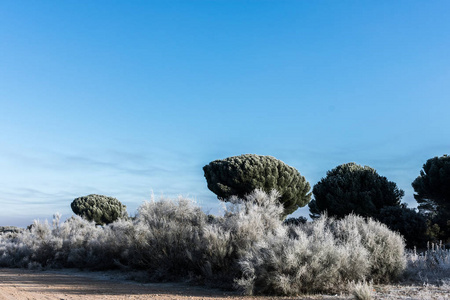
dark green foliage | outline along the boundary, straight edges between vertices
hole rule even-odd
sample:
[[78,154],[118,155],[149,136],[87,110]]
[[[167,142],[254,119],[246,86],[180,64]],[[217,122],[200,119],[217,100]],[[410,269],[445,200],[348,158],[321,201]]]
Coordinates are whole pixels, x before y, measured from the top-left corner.
[[419,176],[413,181],[412,186],[416,193],[414,196],[419,205],[419,209],[428,215],[430,227],[429,231],[434,233],[436,239],[450,240],[450,156],[444,155],[443,156],[431,158],[424,164]]
[[374,169],[367,166],[361,166],[354,163],[348,163],[339,166],[327,172],[327,176],[317,183],[313,189],[314,200],[309,203],[310,215],[313,219],[319,217],[322,213],[327,212],[330,217],[342,218],[351,213],[366,217],[376,217],[382,208],[388,206],[400,206],[400,200],[404,194],[403,190],[399,189],[396,183],[388,181],[385,177],[378,175]]
[[285,225],[291,225],[298,226],[307,222],[307,218],[301,216],[297,218],[290,218],[286,219],[283,223]]
[[443,210],[438,212],[435,214],[427,214],[427,235],[430,241],[437,243],[441,241],[445,243],[450,243],[450,211]]
[[416,193],[414,196],[419,205],[419,209],[435,213],[439,210],[450,210],[450,156],[445,155],[441,157],[436,157],[427,160],[427,161],[423,166],[423,170],[420,171],[420,175],[413,181],[412,186]]
[[25,229],[13,226],[0,226],[0,239],[3,238],[13,239],[14,238]]
[[21,233],[19,232],[23,231],[23,229],[18,227],[12,226],[0,226],[0,234],[5,233]]
[[259,188],[268,193],[274,188],[281,194],[280,201],[284,207],[284,215],[289,215],[300,207],[305,206],[310,200],[311,196],[309,183],[306,180],[296,169],[271,156],[264,156],[252,154],[245,154],[211,162],[203,168],[208,187],[213,192],[217,195],[219,199],[225,201],[232,196],[236,196],[243,198],[254,190]]
[[412,248],[415,246],[419,248],[424,248],[428,239],[427,232],[427,220],[425,216],[417,212],[413,209],[407,208],[405,204],[400,206],[390,206],[382,208],[378,217],[379,221],[385,224],[392,230],[400,233],[405,238],[407,247]]
[[126,207],[120,201],[115,198],[101,195],[91,194],[91,195],[80,197],[73,200],[71,207],[74,213],[90,221],[94,221],[98,225],[102,225],[111,223],[119,219],[127,216]]

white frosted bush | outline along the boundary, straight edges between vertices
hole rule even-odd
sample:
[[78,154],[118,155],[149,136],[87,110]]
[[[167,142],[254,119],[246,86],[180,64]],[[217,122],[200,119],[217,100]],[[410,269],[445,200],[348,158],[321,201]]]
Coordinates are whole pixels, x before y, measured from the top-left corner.
[[232,281],[237,269],[235,262],[235,253],[233,245],[233,238],[230,231],[223,228],[216,224],[206,224],[202,231],[202,246],[201,244],[202,253],[200,271],[203,276],[210,281],[216,281],[223,280],[223,277],[232,277],[227,280]]
[[[62,246],[62,240],[55,233],[55,227],[50,226],[47,221],[41,222],[36,220],[33,223],[30,230],[26,230],[20,233],[12,240],[3,241],[0,249],[1,253],[0,260],[0,264],[4,266],[19,267],[24,267],[33,266],[34,269],[38,266],[53,266],[55,263],[54,258],[56,253]],[[59,222],[59,215],[56,216]]]
[[168,200],[146,202],[139,207],[137,217],[135,223],[134,244],[130,254],[131,256],[131,262],[134,267],[148,269],[154,279],[163,278],[180,277],[185,276],[190,272],[194,272],[198,268],[201,239],[200,233],[205,224],[207,218],[205,213],[190,200],[179,198],[176,202]]
[[20,237],[12,240],[11,239],[7,239],[0,237],[0,267],[27,267],[30,258],[32,253],[30,247],[29,247],[21,241]]
[[284,209],[278,200],[279,195],[275,190],[268,194],[258,189],[242,199],[233,197],[225,208],[224,215],[220,217],[209,217],[193,202],[184,198],[145,202],[139,207],[137,217],[132,220],[120,220],[104,226],[98,226],[77,216],[72,217],[62,224],[56,214],[51,225],[47,222],[35,222],[31,229],[19,233],[13,238],[0,237],[0,266],[37,268],[44,267],[72,267],[98,269],[124,268],[146,270],[151,279],[177,280],[182,279],[194,279],[210,285],[227,287],[235,286],[247,294],[263,294],[294,295],[307,292],[338,292],[348,289],[348,281],[360,282],[371,280],[375,282],[384,282],[395,279],[404,269],[405,263],[403,252],[404,244],[402,238],[379,223],[354,216],[349,216],[341,220],[336,220],[323,216],[314,222],[296,225],[284,225],[281,218]]
[[407,267],[405,274],[405,278],[413,281],[422,283],[441,284],[441,280],[450,280],[450,250],[445,248],[442,244],[438,244],[428,243],[426,251],[418,252],[415,250],[410,250],[406,253]]
[[60,225],[60,214],[55,214],[51,225],[47,222],[34,221],[30,229],[22,231],[15,239],[6,243],[2,242],[0,249],[0,264],[4,266],[15,267],[24,267],[33,266],[34,269],[39,265],[42,267],[85,267],[87,262],[89,243],[96,240],[102,229],[96,229],[94,224],[84,220],[79,217],[72,217],[64,223]]
[[397,278],[405,268],[403,251],[404,245],[402,238],[379,223],[356,216],[349,216],[339,221],[323,216],[316,221],[297,226],[291,226],[288,236],[279,231],[279,234],[267,235],[265,239],[255,244],[239,262],[242,269],[243,276],[236,281],[237,286],[246,294],[262,294],[295,295],[300,293],[321,292],[336,292],[345,290],[349,281],[357,282],[368,279],[380,282],[386,282]]
[[97,261],[97,265],[105,269],[117,267],[127,267],[130,263],[134,249],[134,239],[136,235],[136,228],[131,220],[120,219],[103,227],[102,233],[96,241],[92,241],[90,245],[92,249],[93,257],[95,257]]
[[365,220],[362,218],[354,215],[350,215],[339,221],[336,221],[338,229],[339,227],[341,237],[344,232],[350,232],[352,227],[356,227],[361,235],[361,243],[369,251],[370,275],[369,279],[376,283],[387,283],[398,279],[405,269],[406,265],[405,252],[405,243],[403,237],[399,234],[388,229],[386,225],[372,219]]
[[245,294],[262,294],[295,295],[300,293],[319,292],[334,292],[345,289],[348,280],[359,280],[365,278],[369,271],[368,258],[368,252],[360,243],[352,241],[348,242],[337,240],[332,232],[327,217],[322,217],[313,223],[306,224],[302,226],[291,226],[289,235],[281,233],[273,235],[255,245],[239,263],[243,272],[243,277],[236,281],[237,285]]
[[353,281],[349,283],[349,289],[355,298],[357,300],[369,300],[373,298],[374,290],[372,284],[365,281],[359,282],[355,282]]
[[61,266],[68,267],[76,267],[83,268],[93,266],[89,262],[90,248],[90,244],[98,239],[102,232],[102,228],[96,228],[95,223],[86,220],[78,216],[73,216],[62,224],[57,223],[54,233],[56,235],[62,239],[62,246],[56,254],[55,259]]
[[224,216],[215,220],[212,224],[208,224],[204,228],[202,232],[203,271],[202,275],[208,278],[212,278],[217,282],[221,282],[221,286],[227,287],[231,287],[235,278],[240,276],[241,271],[238,262],[244,256],[258,243],[262,242],[269,236],[286,234],[287,227],[282,225],[281,217],[284,210],[282,205],[278,202],[279,193],[274,190],[268,194],[258,189],[241,199],[233,196],[225,208]]

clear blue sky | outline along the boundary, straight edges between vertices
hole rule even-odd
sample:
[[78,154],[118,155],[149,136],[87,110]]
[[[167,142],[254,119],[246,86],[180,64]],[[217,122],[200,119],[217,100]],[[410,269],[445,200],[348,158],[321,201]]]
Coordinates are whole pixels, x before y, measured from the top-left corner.
[[[273,156],[298,169],[313,186],[331,169],[343,163],[352,162],[370,166],[405,190],[403,201],[415,208],[411,184],[428,158],[450,152],[450,1],[188,1],[0,1],[0,225],[26,226],[37,218],[49,218],[57,211],[68,217],[72,214],[70,204],[74,198],[94,193],[117,197],[133,215],[139,204],[150,199],[152,190],[156,197],[183,195],[194,199],[203,207],[215,213],[220,205],[214,194],[207,189],[202,167],[213,160],[248,153]],[[307,207],[296,212],[293,216],[309,214]]]

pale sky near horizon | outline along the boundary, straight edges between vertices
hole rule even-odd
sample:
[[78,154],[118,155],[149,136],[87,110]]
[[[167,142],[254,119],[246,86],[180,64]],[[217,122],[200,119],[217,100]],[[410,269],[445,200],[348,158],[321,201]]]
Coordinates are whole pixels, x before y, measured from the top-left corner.
[[[57,211],[68,217],[72,214],[70,203],[74,198],[94,193],[117,197],[133,215],[137,207],[152,195],[170,197],[181,195],[194,199],[206,210],[217,213],[221,204],[207,188],[201,167],[213,160],[248,153],[273,156],[296,168],[313,186],[331,169],[343,163],[352,162],[373,167],[405,191],[404,201],[411,207],[416,207],[411,184],[427,159],[449,153],[450,143],[450,18],[450,1],[211,1],[0,1],[0,225],[27,226],[34,219],[49,219]],[[293,214],[307,216],[309,210],[305,207]]]

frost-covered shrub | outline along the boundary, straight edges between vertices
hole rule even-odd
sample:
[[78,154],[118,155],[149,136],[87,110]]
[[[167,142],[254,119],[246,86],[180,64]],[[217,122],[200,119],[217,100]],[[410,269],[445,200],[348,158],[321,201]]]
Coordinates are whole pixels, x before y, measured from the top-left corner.
[[[39,265],[42,267],[83,267],[86,263],[86,256],[88,241],[92,240],[97,237],[92,235],[96,232],[94,224],[84,220],[79,217],[74,217],[62,224],[60,222],[60,214],[55,214],[51,225],[47,222],[34,221],[30,229],[22,231],[14,240],[7,243],[2,242],[0,250],[0,264],[4,266],[17,267],[26,267],[30,264],[35,268]],[[86,230],[79,230],[84,227]]]
[[120,219],[103,227],[97,239],[93,239],[89,244],[90,250],[91,263],[95,266],[96,269],[110,269],[119,267],[121,268],[130,266],[135,245],[136,227],[131,220]]
[[179,198],[176,202],[168,200],[146,202],[139,207],[137,216],[134,224],[135,228],[133,246],[130,250],[131,266],[142,269],[148,269],[154,279],[161,278],[167,279],[170,278],[187,276],[189,272],[194,272],[200,259],[199,254],[201,242],[201,230],[205,225],[207,218],[206,214],[202,210],[187,199]]
[[87,268],[96,266],[96,261],[93,257],[92,250],[92,244],[99,240],[104,231],[101,227],[97,227],[93,221],[89,221],[77,216],[73,216],[58,227],[57,234],[63,239],[63,245],[61,251],[58,252],[55,258],[62,266],[67,267]]
[[344,289],[349,280],[362,280],[369,274],[368,251],[359,243],[360,238],[357,232],[350,233],[356,239],[342,240],[336,238],[326,217],[322,217],[314,222],[303,225],[291,226],[289,234],[273,235],[253,247],[239,263],[243,272],[243,277],[236,281],[237,285],[245,294],[262,294],[295,295],[300,293],[319,292],[333,292]]
[[238,263],[239,259],[243,257],[258,243],[262,242],[269,236],[274,234],[281,235],[285,235],[287,231],[287,227],[283,226],[280,216],[284,209],[278,200],[280,194],[273,189],[270,193],[266,193],[258,189],[247,195],[243,200],[237,197],[232,197],[226,207],[223,217],[217,219],[215,223],[206,225],[203,231],[203,246],[202,246],[204,266],[203,267],[203,275],[207,278],[213,278],[216,282],[220,282],[223,287],[231,287],[235,278],[241,275],[241,269]]
[[267,235],[267,238],[256,244],[239,262],[244,275],[235,283],[247,294],[264,294],[293,295],[306,292],[337,292],[345,289],[349,281],[357,282],[369,279],[378,282],[386,282],[397,278],[400,273],[404,270],[405,264],[403,253],[404,243],[400,236],[390,231],[382,224],[352,215],[341,220],[337,220],[323,216],[315,221],[302,225],[290,226],[289,235],[279,234]]
[[133,246],[128,250],[132,267],[148,269],[153,279],[170,279],[191,276],[199,277],[210,284],[231,287],[234,279],[240,272],[237,260],[245,254],[259,240],[264,239],[267,234],[274,231],[285,230],[280,221],[280,215],[283,211],[283,207],[278,201],[279,194],[275,191],[269,194],[257,190],[242,199],[233,197],[225,208],[224,216],[212,218],[207,216],[202,210],[189,200],[180,198],[176,201],[167,200],[146,202],[138,210],[138,214],[135,222]]
[[347,281],[361,282],[366,281],[382,282],[395,279],[404,267],[402,238],[379,223],[354,216],[349,216],[341,220],[336,220],[323,216],[311,223],[285,225],[279,217],[284,208],[278,200],[279,195],[275,190],[268,194],[260,190],[255,190],[244,199],[232,198],[225,208],[223,216],[210,218],[194,203],[186,199],[153,201],[142,204],[135,219],[121,220],[102,226],[98,226],[77,216],[72,217],[62,224],[56,214],[52,224],[45,222],[35,222],[31,229],[18,233],[15,239],[0,237],[0,266],[37,268],[46,267],[72,267],[94,269],[105,269],[118,268],[147,270],[150,279],[179,280],[191,279],[210,285],[228,287],[236,286],[248,294],[270,294],[289,295],[307,292],[339,292],[348,288]]
[[[27,267],[29,262],[30,257],[32,253],[32,249],[22,242],[22,238],[18,237],[11,239],[1,236],[0,237],[0,267]],[[23,234],[18,235],[22,236]]]
[[369,251],[370,275],[369,279],[376,283],[385,283],[397,280],[404,270],[406,266],[406,262],[404,254],[405,244],[403,237],[399,234],[389,230],[387,226],[379,222],[372,219],[364,220],[363,218],[353,215],[349,215],[341,221],[336,221],[340,229],[340,234],[351,231],[351,227],[357,228],[361,237],[361,243]]
[[12,239],[16,237],[18,234],[24,230],[23,228],[19,228],[14,226],[0,226],[0,237]]
[[445,246],[441,244],[428,243],[426,251],[418,252],[414,249],[406,252],[407,268],[405,274],[405,278],[414,281],[422,283],[441,284],[441,280],[450,278],[450,250],[445,248]]
[[374,290],[372,284],[369,282],[368,284],[366,281],[358,282],[353,282],[353,281],[349,283],[349,289],[353,295],[356,300],[368,300],[372,299]]
[[27,267],[32,261],[36,267],[37,265],[44,266],[50,266],[54,264],[54,259],[56,252],[62,247],[62,241],[59,237],[54,235],[52,231],[52,227],[46,222],[34,221],[33,225],[30,230],[23,231],[22,233],[18,234],[14,241],[7,243],[2,254],[2,265],[6,264],[6,265],[14,267]]

